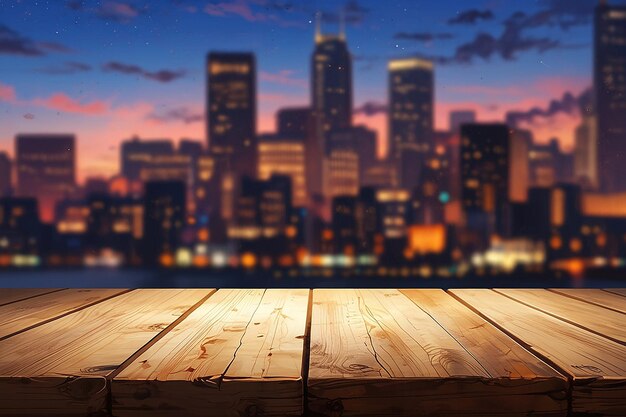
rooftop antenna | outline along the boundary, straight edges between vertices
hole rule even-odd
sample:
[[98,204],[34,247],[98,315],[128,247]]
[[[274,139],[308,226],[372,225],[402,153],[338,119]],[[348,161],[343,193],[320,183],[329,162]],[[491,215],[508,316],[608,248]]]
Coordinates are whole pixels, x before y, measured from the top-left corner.
[[346,22],[345,11],[343,8],[340,10],[339,21],[339,35],[340,39],[345,40],[346,36],[345,35],[345,30]]
[[315,42],[318,43],[320,42],[322,38],[321,27],[321,14],[319,11],[315,13]]

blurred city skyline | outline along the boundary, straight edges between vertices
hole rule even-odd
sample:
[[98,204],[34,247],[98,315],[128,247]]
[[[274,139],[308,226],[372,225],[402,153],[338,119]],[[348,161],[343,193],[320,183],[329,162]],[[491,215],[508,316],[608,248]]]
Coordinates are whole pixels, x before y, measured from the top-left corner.
[[536,142],[545,143],[556,136],[565,150],[572,150],[575,129],[581,121],[576,99],[592,85],[592,11],[597,1],[568,2],[545,0],[521,7],[505,2],[477,2],[459,7],[458,2],[391,2],[382,7],[375,2],[283,2],[272,0],[214,2],[174,0],[155,2],[128,1],[6,2],[1,27],[3,66],[0,87],[0,149],[13,153],[13,137],[19,133],[74,133],[78,141],[78,181],[90,176],[111,176],[119,170],[119,143],[131,137],[205,140],[203,62],[209,50],[249,51],[255,54],[258,68],[258,133],[275,132],[275,112],[282,107],[309,105],[309,63],[313,45],[315,12],[321,13],[323,31],[337,32],[340,13],[345,16],[348,47],[354,59],[354,122],[374,129],[378,133],[379,153],[387,152],[387,60],[417,54],[435,59],[435,129],[447,131],[450,110],[474,110],[479,121],[503,121],[508,111],[524,112],[521,125],[533,131]]

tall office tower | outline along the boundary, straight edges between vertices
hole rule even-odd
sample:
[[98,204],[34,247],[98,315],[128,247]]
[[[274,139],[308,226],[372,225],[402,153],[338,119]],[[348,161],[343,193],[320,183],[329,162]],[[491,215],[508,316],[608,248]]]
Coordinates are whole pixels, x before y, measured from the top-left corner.
[[75,191],[76,156],[75,151],[75,135],[43,134],[24,134],[16,136],[15,143],[16,168],[17,176],[17,194],[22,197],[32,197],[38,200],[41,221],[50,222],[54,217],[54,207],[57,202]]
[[[5,254],[38,255],[41,243],[41,227],[38,212],[38,204],[36,198],[21,198],[7,197],[5,198],[0,198],[0,242],[4,242],[0,247],[0,254]],[[9,265],[3,264],[4,268]]]
[[575,134],[574,165],[574,179],[583,189],[588,190],[596,189],[598,185],[598,181],[597,130],[597,118],[595,114],[583,114],[583,118],[581,123],[577,128]]
[[342,196],[357,196],[360,187],[359,176],[359,160],[358,153],[353,150],[347,149],[331,150],[329,155],[324,160],[324,177],[326,182],[324,186],[326,196],[330,198]]
[[[309,203],[312,196],[321,194],[323,186],[322,171],[322,162],[324,154],[321,141],[317,133],[317,128],[311,107],[281,108],[277,113],[277,117],[278,135],[295,139],[299,139],[304,143],[305,149],[306,202]],[[297,188],[293,188],[295,193],[301,192]]]
[[12,162],[7,153],[5,152],[0,152],[0,197],[8,196],[11,192],[12,186]]
[[271,238],[283,233],[288,223],[292,210],[291,181],[289,177],[280,175],[275,175],[266,180],[258,180],[244,177],[241,184],[241,188],[235,208],[235,223],[229,227],[228,234],[230,238],[246,240],[253,240],[260,237]]
[[334,252],[339,254],[352,255],[356,254],[358,229],[357,218],[357,196],[341,196],[332,198],[332,229],[334,240]]
[[466,215],[468,226],[472,229],[483,230],[487,233],[497,233],[502,235],[507,229],[507,210],[509,194],[509,130],[506,125],[498,124],[468,124],[461,127],[461,164],[462,186],[462,206]]
[[510,139],[510,155],[509,178],[510,183],[509,192],[509,197],[512,202],[521,203],[526,201],[530,181],[529,152],[533,141],[532,132],[525,130],[513,129]]
[[307,107],[294,107],[292,108],[285,108],[279,109],[276,116],[276,120],[279,134],[299,138],[303,140],[311,134],[313,126],[313,121],[311,108]]
[[312,84],[311,88],[312,100],[312,109],[317,120],[320,124],[323,132],[349,127],[352,122],[352,107],[353,103],[352,88],[352,64],[343,29],[337,34],[321,34],[319,16],[316,22],[315,47],[312,58]]
[[455,133],[459,133],[462,125],[465,124],[472,124],[476,122],[476,115],[475,111],[471,110],[459,110],[455,111],[451,111],[449,117],[450,117],[449,124],[449,128],[451,132]]
[[602,0],[595,10],[594,69],[595,109],[597,113],[598,166],[602,191],[607,192],[626,191],[626,111],[626,6],[616,6],[608,5],[606,0]]
[[550,187],[560,182],[571,182],[573,175],[573,159],[572,154],[562,152],[560,148],[558,139],[554,138],[547,144],[531,144],[529,151],[529,176],[531,186],[538,187]]
[[292,202],[294,206],[303,207],[307,205],[307,187],[305,143],[302,139],[295,138],[285,135],[261,135],[258,139],[258,153],[259,165],[258,178],[261,180],[268,180],[274,175],[281,175],[289,177],[291,181],[293,191],[292,196]]
[[210,152],[215,155],[225,156],[230,169],[240,177],[245,176],[255,177],[256,173],[256,111],[257,107],[256,92],[256,69],[255,58],[252,53],[237,53],[213,52],[208,54],[207,63],[207,132]]
[[389,75],[389,154],[391,159],[395,161],[399,171],[400,184],[403,188],[412,189],[417,185],[421,168],[432,149],[433,123],[434,77],[432,61],[416,57],[391,60],[388,65]]
[[367,171],[378,163],[377,152],[377,135],[376,131],[368,129],[367,127],[360,125],[329,132],[327,143],[327,153],[331,155],[333,151],[340,150],[348,150],[352,151],[358,155],[359,163],[359,180],[365,178]]
[[186,198],[185,183],[178,181],[156,181],[145,184],[143,219],[143,262],[147,265],[155,265],[172,266],[175,252],[179,247],[181,236],[185,223],[186,209]]
[[141,180],[141,175],[143,169],[152,165],[155,158],[162,156],[168,156],[174,154],[174,146],[171,140],[165,139],[155,139],[143,140],[137,137],[126,140],[122,143],[120,157],[121,174],[130,181],[137,181]]
[[445,222],[445,211],[446,205],[451,201],[450,176],[449,177],[451,161],[449,149],[443,145],[439,144],[429,157],[423,166],[421,171],[419,184],[413,189],[413,204],[414,218],[416,223],[424,225],[440,224]]

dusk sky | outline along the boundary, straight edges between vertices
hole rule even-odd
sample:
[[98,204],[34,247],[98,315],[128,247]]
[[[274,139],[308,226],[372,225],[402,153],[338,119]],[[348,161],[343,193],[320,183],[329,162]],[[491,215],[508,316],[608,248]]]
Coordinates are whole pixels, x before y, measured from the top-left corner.
[[259,132],[274,131],[274,112],[281,107],[309,104],[309,71],[313,42],[315,11],[323,11],[324,31],[337,31],[337,14],[343,9],[348,22],[347,39],[354,61],[356,121],[379,129],[381,149],[385,149],[386,122],[383,110],[387,94],[386,60],[415,53],[436,59],[436,128],[447,129],[450,109],[475,109],[481,121],[501,120],[508,110],[528,111],[537,107],[528,123],[540,142],[558,135],[566,149],[571,149],[574,128],[578,122],[578,96],[591,85],[592,26],[591,21],[594,0],[456,1],[451,0],[355,1],[238,0],[227,2],[200,0],[134,0],[68,1],[0,0],[0,149],[13,153],[13,137],[18,133],[49,132],[75,133],[78,137],[79,177],[117,173],[120,141],[136,134],[145,138],[192,138],[204,140],[205,58],[209,50],[254,51],[258,68]]

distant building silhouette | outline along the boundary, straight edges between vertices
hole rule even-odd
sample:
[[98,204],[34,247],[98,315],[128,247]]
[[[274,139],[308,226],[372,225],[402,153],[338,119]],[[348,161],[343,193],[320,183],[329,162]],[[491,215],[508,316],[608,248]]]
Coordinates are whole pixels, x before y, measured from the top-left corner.
[[142,179],[142,171],[146,168],[153,166],[156,158],[160,156],[168,156],[174,154],[174,146],[172,141],[168,139],[142,139],[136,137],[122,142],[120,155],[121,161],[120,163],[122,175],[132,181],[138,181]]
[[8,196],[11,192],[12,186],[12,177],[13,179],[12,170],[12,162],[7,153],[5,152],[0,152],[0,197]]
[[337,129],[349,127],[352,122],[353,99],[352,60],[347,45],[343,30],[338,34],[321,34],[320,21],[318,16],[315,37],[315,47],[312,58],[311,81],[312,109],[322,126],[322,131],[326,132]]
[[400,184],[403,188],[412,189],[417,185],[421,168],[432,149],[434,100],[434,85],[433,62],[428,60],[416,57],[391,60],[388,65],[389,75],[389,156],[397,164],[399,171]]
[[600,181],[602,189],[607,192],[626,191],[626,122],[626,6],[618,6],[608,5],[606,1],[602,1],[596,8],[595,12],[594,61],[594,84],[596,103],[598,138],[598,154]]
[[509,194],[509,128],[502,124],[466,124],[461,127],[461,164],[462,186],[462,205],[470,229],[479,230],[487,236],[492,233],[505,234],[507,227],[507,210]]
[[258,139],[258,152],[259,166],[258,178],[261,180],[268,180],[274,175],[279,175],[288,176],[291,180],[293,192],[293,205],[299,207],[304,207],[308,204],[307,191],[307,187],[305,143],[303,139],[281,134],[274,135],[269,134],[267,135],[260,135]]
[[251,53],[210,52],[207,59],[207,133],[210,153],[225,157],[229,170],[235,172],[239,177],[246,176],[254,177],[256,173],[256,126],[257,110],[256,87],[256,69],[255,56]]
[[186,207],[186,196],[185,183],[180,181],[155,181],[145,184],[143,219],[143,262],[147,265],[153,265],[172,266],[176,251],[179,247],[181,239],[181,233],[185,225]]
[[451,111],[449,117],[449,128],[451,132],[455,133],[459,133],[462,125],[465,124],[471,124],[476,122],[476,112],[472,110],[458,110],[456,111]]
[[16,136],[15,147],[17,182],[17,195],[24,197],[30,197],[37,198],[42,221],[49,222],[53,220],[55,203],[75,191],[76,162],[75,145],[75,135],[45,134],[22,134]]

